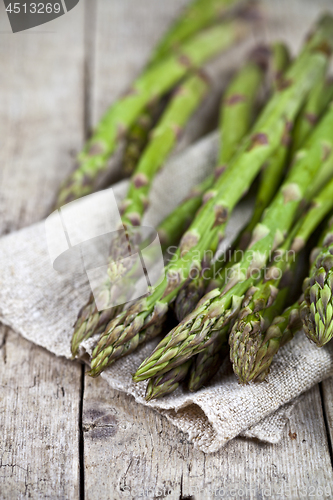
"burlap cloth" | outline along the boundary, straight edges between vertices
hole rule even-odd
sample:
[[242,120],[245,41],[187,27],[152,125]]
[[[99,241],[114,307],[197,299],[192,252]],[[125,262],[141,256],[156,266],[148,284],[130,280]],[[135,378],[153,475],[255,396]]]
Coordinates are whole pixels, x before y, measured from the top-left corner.
[[[174,394],[148,404],[144,401],[145,383],[132,384],[131,375],[157,342],[151,342],[106,370],[101,376],[114,388],[133,395],[137,402],[147,405],[166,416],[171,422],[184,432],[197,448],[205,452],[214,452],[237,435],[257,438],[274,444],[281,438],[286,421],[297,396],[333,373],[333,344],[320,349],[312,345],[300,331],[293,341],[280,350],[273,363],[267,382],[258,385],[240,386],[226,361],[210,384],[193,395],[183,388],[179,388]],[[90,291],[86,278],[77,279],[59,274],[51,266],[46,243],[44,221],[2,238],[0,242],[0,320],[14,329],[27,339],[47,349],[56,355],[70,358],[70,340],[78,309],[85,303]],[[154,183],[151,198],[151,205],[144,222],[155,226],[183,197],[194,184],[205,176],[214,166],[217,150],[217,138],[215,133],[169,160]],[[299,45],[302,36],[325,2],[303,2],[299,11],[304,18],[288,16],[289,32],[286,27],[280,3],[270,2],[268,10],[267,33],[274,38],[281,37],[288,40],[294,49]],[[244,222],[248,214],[248,207],[243,205],[233,216],[228,232],[229,239]],[[126,193],[126,181],[114,186],[114,191],[119,201]],[[93,342],[89,341],[84,346],[88,353]],[[289,2],[280,2],[286,7]],[[300,5],[295,1],[291,5]]]

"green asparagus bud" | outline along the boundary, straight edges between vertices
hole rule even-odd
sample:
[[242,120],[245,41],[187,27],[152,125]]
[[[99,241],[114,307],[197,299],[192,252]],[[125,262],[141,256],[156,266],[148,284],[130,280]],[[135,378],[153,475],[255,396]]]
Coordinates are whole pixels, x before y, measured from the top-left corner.
[[187,375],[191,365],[191,361],[189,361],[173,369],[161,376],[150,379],[147,386],[146,393],[146,400],[148,401],[164,396],[173,392],[178,388],[181,382],[185,379]]
[[220,334],[216,337],[211,345],[194,357],[190,373],[188,387],[191,392],[195,392],[207,384],[216,374],[221,366],[223,360],[226,356],[228,351],[227,340],[224,331],[221,330]]
[[326,233],[319,253],[312,267],[309,277],[305,279],[303,285],[304,299],[301,305],[301,316],[304,330],[309,339],[314,342],[317,346],[321,347],[331,340],[333,333],[333,326],[332,322],[333,312],[332,300],[333,280],[333,235],[331,226],[330,224]]
[[296,333],[301,330],[302,326],[299,311],[299,304],[295,303],[294,305],[287,308],[281,316],[276,316],[271,325],[268,329],[257,353],[255,363],[253,366],[251,373],[247,380],[248,381],[263,382],[268,375],[273,358],[277,351],[293,338]]
[[[230,350],[230,358],[232,362],[234,371],[240,383],[245,384],[252,380],[256,373],[258,359],[261,360],[262,346],[266,342],[265,335],[269,326],[277,315],[281,313],[288,293],[288,287],[283,290],[274,292],[273,304],[262,308],[262,305],[256,305],[256,301],[260,300],[258,297],[254,296],[254,303],[243,309],[238,319],[234,325],[229,338]],[[258,313],[255,309],[259,307]]]

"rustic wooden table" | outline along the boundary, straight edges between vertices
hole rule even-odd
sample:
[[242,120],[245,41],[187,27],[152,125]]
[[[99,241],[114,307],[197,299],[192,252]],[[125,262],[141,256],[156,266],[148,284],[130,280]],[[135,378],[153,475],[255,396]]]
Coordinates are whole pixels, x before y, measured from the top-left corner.
[[[0,327],[0,498],[5,499],[28,498],[100,499],[145,498],[196,499],[219,498],[332,498],[327,486],[333,486],[332,451],[333,407],[333,382],[329,379],[301,396],[287,426],[284,439],[274,446],[237,437],[218,453],[207,455],[195,450],[183,434],[155,412],[135,403],[132,398],[109,388],[103,380],[86,378],[81,364],[57,358],[45,350],[30,343],[5,326]],[[179,1],[146,0],[141,3],[134,0],[81,0],[80,4],[63,18],[35,30],[13,36],[1,2],[0,33],[1,85],[0,90],[0,234],[4,235],[40,220],[48,214],[60,181],[72,168],[73,155],[79,150],[89,130],[109,103],[138,71],[156,38],[156,22],[163,30],[179,7]],[[296,2],[276,2],[276,7],[297,15]],[[128,30],[140,46],[141,57],[137,58],[137,46],[134,42],[128,47]],[[311,4],[304,0],[305,9]]]

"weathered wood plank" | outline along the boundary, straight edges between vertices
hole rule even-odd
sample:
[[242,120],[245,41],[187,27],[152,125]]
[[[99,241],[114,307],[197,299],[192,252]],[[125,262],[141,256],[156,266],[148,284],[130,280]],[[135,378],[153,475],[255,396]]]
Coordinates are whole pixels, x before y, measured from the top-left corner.
[[0,425],[1,429],[0,440],[0,497],[5,500],[24,498],[79,498],[79,432],[80,386],[81,368],[79,364],[60,359],[29,342],[7,328],[0,326]]
[[[264,491],[269,491],[269,499],[310,497],[312,489],[318,498],[317,490],[333,483],[333,476],[322,413],[320,396],[318,387],[311,390],[300,401],[294,411],[286,430],[285,438],[277,445],[264,444],[245,439],[235,439],[219,452],[207,455],[195,450],[186,437],[163,417],[135,403],[132,398],[112,390],[102,379],[91,379],[86,377],[83,418],[84,440],[85,488],[87,500],[95,498],[103,499],[140,498],[144,491],[150,490],[149,498],[157,498],[164,487],[172,491],[167,498],[176,499],[192,496],[197,500],[214,498],[210,491],[218,491],[217,497],[229,498],[233,490],[246,490],[244,498],[251,499],[264,498]],[[242,495],[233,495],[238,499]]]
[[327,431],[329,435],[330,448],[331,458],[333,462],[333,402],[333,377],[329,378],[321,383],[321,389],[324,414],[325,418],[325,422],[327,427]]
[[[34,31],[14,35],[10,33],[2,1],[0,7],[0,28],[1,32],[0,59],[2,70],[0,101],[1,172],[0,177],[0,234],[9,232],[39,220],[49,212],[59,184],[72,167],[72,152],[81,148],[84,135],[83,119],[84,89],[84,3],[62,18]],[[79,418],[81,395],[81,365],[60,359],[28,342],[7,328],[0,325],[0,424],[2,431],[0,437],[0,495],[1,499],[36,498],[78,498],[80,486],[79,473]]]
[[80,150],[83,142],[84,76],[84,1],[72,11],[47,25],[15,35],[11,33],[3,2],[0,2],[0,29],[1,33],[0,54],[0,65],[2,69],[0,103],[0,135],[1,139],[0,158],[1,171],[0,182],[0,235],[28,225],[48,215],[54,201],[58,187],[73,166],[74,153]]
[[96,35],[92,84],[91,109],[92,125],[95,125],[112,101],[124,92],[142,68],[149,56],[151,50],[170,22],[177,14],[190,0],[171,0],[167,2],[159,0],[147,0],[140,2],[133,0],[124,0],[120,2],[116,0],[97,0],[96,25]]

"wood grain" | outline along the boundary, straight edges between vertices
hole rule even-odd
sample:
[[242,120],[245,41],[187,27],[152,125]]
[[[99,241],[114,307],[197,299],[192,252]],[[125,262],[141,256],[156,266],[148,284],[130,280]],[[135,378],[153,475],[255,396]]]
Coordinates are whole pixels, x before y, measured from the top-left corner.
[[328,435],[330,450],[331,458],[333,462],[333,377],[323,381],[320,385],[325,421],[326,426]]
[[318,386],[301,398],[287,426],[284,439],[277,445],[259,443],[252,440],[237,438],[217,453],[206,455],[194,449],[185,436],[163,417],[134,402],[132,398],[111,390],[103,379],[91,379],[87,377],[85,387],[83,419],[86,499],[90,500],[97,497],[102,500],[111,497],[116,500],[126,497],[136,499],[146,491],[151,491],[149,498],[158,498],[159,492],[166,488],[170,490],[170,500],[192,496],[197,500],[214,498],[210,491],[220,491],[216,496],[230,497],[232,490],[245,490],[247,499],[264,498],[263,491],[271,491],[269,498],[300,498],[303,492],[307,492],[305,498],[310,497],[311,488],[323,488],[332,483],[333,477]]
[[96,31],[95,48],[93,60],[91,102],[91,109],[92,125],[94,127],[112,101],[127,90],[133,80],[137,76],[148,59],[151,49],[161,36],[170,23],[190,0],[171,0],[167,2],[160,0],[147,0],[140,2],[133,0],[124,0],[120,2],[116,0],[98,0],[96,12]]
[[[2,69],[0,100],[0,235],[33,223],[48,214],[59,184],[72,167],[74,151],[80,150],[84,135],[83,119],[84,75],[84,4],[58,20],[29,32],[14,35],[10,33],[2,1],[0,4],[0,64]],[[0,498],[6,500],[25,498],[78,498],[80,489],[79,435],[81,390],[81,365],[60,359],[28,342],[10,330],[0,325],[0,479]]]
[[[0,101],[0,136],[1,140],[0,157],[1,172],[0,183],[1,188],[0,205],[0,234],[4,234],[39,220],[50,212],[59,185],[72,168],[74,155],[81,149],[84,137],[83,119],[84,99],[84,3],[71,12],[47,25],[14,35],[9,32],[0,32],[0,64],[2,70]],[[0,30],[10,29],[2,1],[0,7]]]
[[0,326],[0,426],[2,430],[0,436],[0,499],[9,500],[23,498],[77,498],[79,494],[79,436],[80,386],[81,368],[78,363],[72,363],[63,359],[56,359],[53,355],[29,342],[7,328]]

